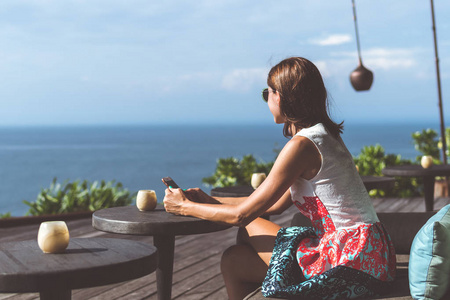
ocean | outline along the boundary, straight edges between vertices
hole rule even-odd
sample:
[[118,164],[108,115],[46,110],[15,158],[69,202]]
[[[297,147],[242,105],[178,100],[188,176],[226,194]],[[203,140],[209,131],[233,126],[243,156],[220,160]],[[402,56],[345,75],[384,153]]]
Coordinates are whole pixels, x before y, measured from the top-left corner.
[[[240,158],[247,154],[252,154],[259,160],[267,162],[275,158],[274,149],[281,148],[288,141],[282,134],[282,125],[144,125],[140,126],[89,126],[67,127],[0,127],[0,214],[9,212],[14,216],[23,216],[29,209],[21,200],[35,201],[40,190],[49,186],[55,176],[60,183],[66,180],[86,179],[89,181],[100,180],[121,182],[131,193],[143,189],[155,189],[159,201],[163,200],[165,186],[161,182],[161,177],[170,176],[182,187],[200,187],[209,192],[211,188],[202,185],[202,178],[212,175],[215,169],[217,159],[234,156]],[[427,128],[432,128],[438,131],[438,124],[421,124],[415,123],[393,124],[361,124],[345,123],[345,129],[342,138],[353,155],[358,155],[363,146],[381,144],[387,153],[401,154],[403,158],[415,159],[419,153],[414,149],[411,136],[413,132]]]

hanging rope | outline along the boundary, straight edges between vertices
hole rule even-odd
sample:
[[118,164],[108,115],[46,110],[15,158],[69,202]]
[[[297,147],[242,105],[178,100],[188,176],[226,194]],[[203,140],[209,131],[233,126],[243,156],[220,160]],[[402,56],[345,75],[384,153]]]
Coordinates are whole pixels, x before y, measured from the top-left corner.
[[354,23],[356,36],[357,48],[358,53],[359,63],[362,64],[361,52],[360,45],[358,29],[357,23],[356,10],[355,1],[353,0],[352,1],[353,15],[354,19]]

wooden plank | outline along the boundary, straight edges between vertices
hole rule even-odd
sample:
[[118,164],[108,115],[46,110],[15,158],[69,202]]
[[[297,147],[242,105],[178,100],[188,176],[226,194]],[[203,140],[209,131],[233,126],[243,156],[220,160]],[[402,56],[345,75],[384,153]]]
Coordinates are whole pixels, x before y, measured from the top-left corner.
[[131,281],[120,284],[105,286],[104,289],[92,289],[89,291],[84,290],[80,293],[73,293],[72,300],[82,300],[87,299],[98,300],[102,300],[109,299],[107,300],[120,299],[142,299],[146,296],[139,295],[139,291],[142,289],[145,290],[145,294],[156,294],[157,289],[156,286],[156,277],[155,273],[142,277],[136,280]]
[[220,283],[223,284],[223,280],[219,269],[219,274],[213,276],[203,283],[193,288],[188,290],[184,293],[179,295],[178,297],[174,297],[173,299],[194,300],[203,299],[213,299],[217,300],[222,299],[227,299],[227,297],[223,298],[216,298],[218,297],[211,298],[211,295],[215,293],[221,289]]
[[394,199],[392,198],[388,199],[378,198],[374,198],[376,199],[372,199],[372,202],[376,211],[386,211],[386,207],[387,208],[391,207],[389,206],[392,201],[394,201]]
[[387,202],[385,207],[383,207],[383,211],[387,212],[394,211],[401,211],[407,201],[405,201],[407,200],[402,198],[398,198],[394,200],[396,201],[390,201],[388,204]]
[[[172,298],[175,299],[182,296],[185,292],[194,288],[208,281],[212,277],[220,275],[221,277],[220,268],[220,258],[216,263],[207,268],[202,270],[201,272],[197,272],[182,280],[175,283],[172,288]],[[156,295],[153,295],[147,299],[157,299]]]
[[391,199],[387,199],[380,204],[377,211],[382,212],[397,211],[403,207],[404,205],[404,199],[400,198],[395,198]]
[[372,199],[374,207],[377,212],[416,212],[425,211],[425,206],[423,198],[417,197],[411,198],[376,198]]
[[[232,228],[225,231],[218,233],[212,233],[199,235],[195,235],[196,238],[189,241],[189,243],[181,244],[176,243],[175,246],[176,249],[175,258],[176,261],[180,261],[182,257],[190,255],[200,254],[206,250],[208,254],[212,251],[217,254],[217,246],[223,243],[230,245],[234,244],[234,242],[237,232],[237,228]],[[205,249],[199,251],[199,245],[201,245],[201,249]]]
[[22,293],[20,294],[0,294],[0,295],[5,296],[7,297],[5,298],[0,298],[0,299],[15,300],[31,300],[40,299],[39,294],[40,293]]
[[209,280],[209,278],[216,276],[217,274],[221,275],[220,270],[220,263],[221,255],[217,255],[211,256],[207,259],[203,261],[195,263],[189,267],[174,273],[173,298],[183,294],[187,289],[185,288],[185,284],[188,283],[190,289],[200,284]]
[[223,286],[215,292],[211,294],[206,298],[204,299],[215,299],[219,300],[224,299],[228,299],[228,295],[225,286]]
[[449,204],[450,204],[450,199],[448,198],[440,197],[435,200],[435,210],[438,210]]

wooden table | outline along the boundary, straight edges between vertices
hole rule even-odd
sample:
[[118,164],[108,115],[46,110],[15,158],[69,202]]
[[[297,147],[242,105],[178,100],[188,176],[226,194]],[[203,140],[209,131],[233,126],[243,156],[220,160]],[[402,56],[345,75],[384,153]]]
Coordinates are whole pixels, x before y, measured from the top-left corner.
[[40,249],[36,240],[4,243],[0,245],[0,293],[21,293],[40,292],[40,299],[50,299],[54,300],[71,299],[71,290],[115,283],[138,278],[155,271],[157,264],[157,252],[155,247],[144,243],[122,239],[90,238],[72,238],[66,251],[60,254],[46,254]]
[[171,299],[171,292],[173,267],[175,235],[188,235],[213,232],[223,230],[229,228],[229,226],[208,221],[192,217],[178,216],[168,213],[159,205],[154,211],[141,212],[133,205],[131,206],[119,207],[104,209],[94,212],[92,219],[93,227],[99,230],[112,233],[136,235],[148,235],[153,236],[154,245],[158,250],[158,265],[156,270],[158,299]]
[[246,186],[237,186],[221,187],[213,188],[210,193],[212,197],[247,197],[251,195],[254,191],[254,189],[252,186],[248,186],[244,185]]
[[360,176],[368,192],[369,191],[373,189],[389,189],[393,188],[395,183],[395,179],[391,177],[377,176]]
[[393,166],[387,167],[381,171],[386,176],[413,177],[423,177],[424,191],[425,205],[426,211],[434,211],[434,192],[435,176],[450,176],[450,165],[433,165],[432,167],[425,169],[420,165],[400,165],[398,166]]
[[[246,197],[253,193],[254,189],[250,186],[232,186],[230,187],[221,187],[212,189],[210,194],[214,197]],[[391,177],[375,176],[360,176],[367,190],[376,189],[388,189],[394,187],[395,179]]]

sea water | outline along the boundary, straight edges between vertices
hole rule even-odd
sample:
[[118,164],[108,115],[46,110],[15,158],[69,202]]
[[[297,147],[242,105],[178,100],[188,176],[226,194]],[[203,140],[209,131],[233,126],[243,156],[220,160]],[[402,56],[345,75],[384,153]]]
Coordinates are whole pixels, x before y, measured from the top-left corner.
[[[163,199],[165,186],[161,182],[161,177],[170,176],[183,188],[200,187],[209,192],[211,187],[202,185],[202,178],[212,175],[215,169],[217,159],[233,156],[239,158],[247,154],[253,154],[258,160],[266,162],[271,161],[276,157],[274,150],[282,148],[288,140],[282,135],[282,125],[174,125],[168,126],[150,125],[140,126],[91,126],[69,127],[8,127],[0,128],[0,213],[11,212],[13,216],[23,216],[29,208],[21,200],[35,201],[40,189],[49,187],[54,177],[61,183],[67,180],[73,181],[78,179],[91,181],[100,180],[121,182],[132,193],[142,189],[154,189],[160,203]],[[352,154],[357,156],[365,145],[381,144],[387,153],[401,154],[403,158],[415,159],[419,153],[414,149],[411,136],[413,132],[427,128],[438,130],[438,124],[409,124],[345,124],[343,139]]]

